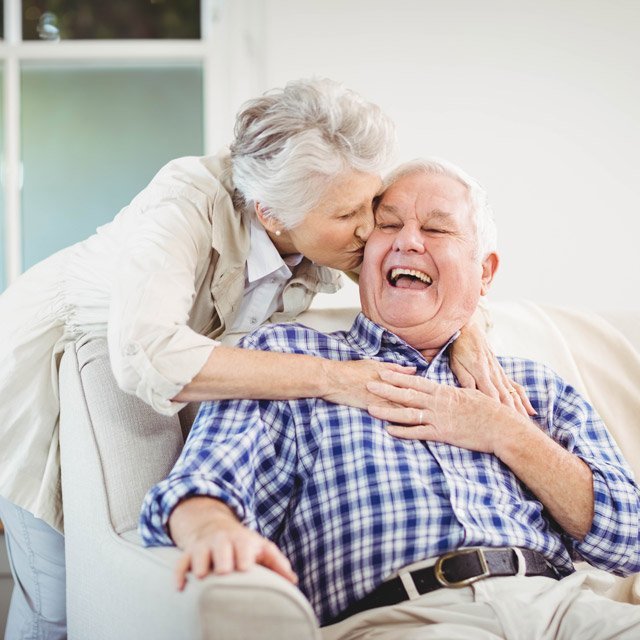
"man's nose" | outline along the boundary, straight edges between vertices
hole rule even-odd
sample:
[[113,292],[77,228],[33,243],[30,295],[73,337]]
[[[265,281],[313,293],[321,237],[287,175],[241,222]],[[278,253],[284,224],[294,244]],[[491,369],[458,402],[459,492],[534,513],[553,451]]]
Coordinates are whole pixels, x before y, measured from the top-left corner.
[[421,233],[419,225],[411,221],[407,221],[397,233],[394,242],[394,250],[398,251],[423,253],[425,250],[424,240]]
[[373,230],[374,226],[374,217],[373,212],[374,211],[370,210],[363,216],[356,227],[355,234],[362,242],[366,242],[371,234]]

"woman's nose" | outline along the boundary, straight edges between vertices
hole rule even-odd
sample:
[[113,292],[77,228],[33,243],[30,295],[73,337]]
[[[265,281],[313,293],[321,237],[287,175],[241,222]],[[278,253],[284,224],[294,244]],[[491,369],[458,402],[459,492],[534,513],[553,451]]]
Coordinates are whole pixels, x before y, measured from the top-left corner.
[[359,221],[357,226],[355,230],[355,234],[362,242],[366,242],[371,234],[373,230],[374,226],[374,219],[373,212],[369,211]]

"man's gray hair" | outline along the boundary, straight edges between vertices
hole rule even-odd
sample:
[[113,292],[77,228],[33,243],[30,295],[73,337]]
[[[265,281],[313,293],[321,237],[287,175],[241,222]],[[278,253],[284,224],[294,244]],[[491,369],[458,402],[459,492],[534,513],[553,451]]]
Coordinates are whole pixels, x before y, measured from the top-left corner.
[[344,171],[351,170],[381,175],[386,168],[395,145],[395,131],[393,123],[379,108],[337,82],[326,79],[310,79],[291,82],[282,89],[276,89],[245,103],[237,115],[234,142],[230,145],[236,206],[247,206],[257,201],[288,229],[300,223],[305,215],[319,204],[331,182]]
[[472,213],[475,219],[477,238],[477,257],[483,259],[489,254],[497,250],[497,230],[492,209],[489,203],[486,190],[480,183],[454,164],[438,158],[420,158],[403,164],[392,171],[384,180],[384,190],[400,178],[420,173],[431,175],[444,175],[457,181],[467,188],[467,191]]

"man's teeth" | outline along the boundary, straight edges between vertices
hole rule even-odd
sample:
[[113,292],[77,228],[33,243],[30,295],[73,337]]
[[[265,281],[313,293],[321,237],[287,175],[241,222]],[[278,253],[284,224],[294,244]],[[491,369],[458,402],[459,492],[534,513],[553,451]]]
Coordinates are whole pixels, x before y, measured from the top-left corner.
[[432,278],[427,274],[423,272],[417,270],[409,269],[395,268],[391,270],[390,276],[390,280],[395,283],[400,276],[410,276],[418,279],[428,285],[432,284]]

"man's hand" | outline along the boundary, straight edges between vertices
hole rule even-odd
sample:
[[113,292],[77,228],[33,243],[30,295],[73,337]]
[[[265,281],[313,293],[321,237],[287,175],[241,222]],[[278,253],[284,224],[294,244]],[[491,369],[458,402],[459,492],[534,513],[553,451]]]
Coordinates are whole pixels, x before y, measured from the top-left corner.
[[442,442],[472,450],[495,454],[498,446],[505,435],[505,429],[509,427],[514,435],[525,418],[513,408],[509,408],[477,390],[459,388],[434,382],[418,376],[409,376],[394,372],[382,372],[380,376],[384,382],[372,382],[367,385],[369,390],[381,399],[367,408],[372,416],[392,423],[386,429],[394,437]]
[[247,571],[258,563],[276,572],[295,585],[298,580],[287,558],[282,554],[275,544],[240,523],[233,512],[221,501],[207,497],[193,497],[183,501],[173,511],[169,520],[169,530],[174,541],[184,552],[176,565],[175,574],[178,591],[182,590],[186,583],[186,575],[190,570],[199,580],[210,573],[221,575],[237,571]]
[[458,388],[438,383],[416,376],[409,376],[393,372],[381,373],[384,383],[370,382],[368,388],[380,398],[380,403],[368,407],[372,416],[391,422],[386,428],[390,434],[399,438],[441,442],[475,451],[490,453],[496,456],[533,492],[563,530],[577,540],[583,540],[591,528],[594,515],[593,473],[588,465],[579,457],[564,449],[533,422],[514,409],[506,406],[476,390]]

